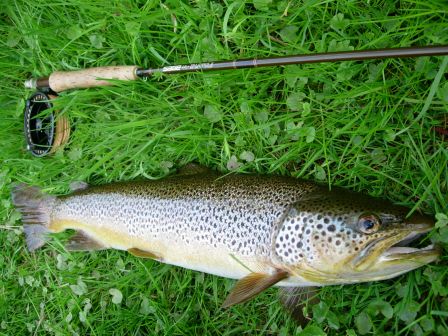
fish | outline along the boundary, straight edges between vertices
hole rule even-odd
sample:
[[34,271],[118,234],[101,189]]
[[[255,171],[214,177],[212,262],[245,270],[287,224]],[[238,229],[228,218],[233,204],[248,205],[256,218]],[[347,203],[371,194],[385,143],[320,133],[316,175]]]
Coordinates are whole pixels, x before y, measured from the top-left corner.
[[311,182],[290,177],[243,174],[222,175],[208,170],[194,169],[159,180],[120,182],[95,186],[80,184],[68,195],[56,196],[45,194],[39,188],[25,185],[16,185],[12,191],[12,201],[21,214],[27,248],[32,252],[41,247],[49,240],[49,234],[72,229],[75,233],[66,244],[67,250],[76,251],[114,249],[127,251],[135,256],[153,259],[165,263],[237,280],[222,306],[229,307],[249,300],[271,286],[277,286],[286,289],[377,281],[392,278],[437,260],[441,251],[432,244],[422,248],[410,247],[409,243],[432,229],[435,225],[432,216],[415,213],[408,217],[409,209],[381,199],[339,188],[332,188]]

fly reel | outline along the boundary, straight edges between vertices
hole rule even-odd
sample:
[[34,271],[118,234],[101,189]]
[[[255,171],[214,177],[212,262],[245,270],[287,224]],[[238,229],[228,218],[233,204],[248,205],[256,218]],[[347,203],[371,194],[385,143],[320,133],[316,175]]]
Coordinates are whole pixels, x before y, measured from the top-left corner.
[[68,118],[64,116],[58,115],[57,111],[53,111],[53,105],[51,100],[57,97],[56,93],[50,94],[39,91],[32,95],[27,99],[24,114],[24,132],[28,150],[36,157],[41,157],[55,152],[59,148],[67,142],[70,134],[70,127]]

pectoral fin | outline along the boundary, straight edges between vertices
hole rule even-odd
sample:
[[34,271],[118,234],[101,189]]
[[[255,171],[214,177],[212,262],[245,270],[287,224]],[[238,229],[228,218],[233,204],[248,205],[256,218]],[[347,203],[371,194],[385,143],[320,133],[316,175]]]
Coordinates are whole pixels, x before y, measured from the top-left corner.
[[70,251],[81,251],[98,250],[102,250],[107,248],[99,242],[90,237],[85,233],[82,231],[77,231],[68,241],[66,245],[66,249]]
[[280,281],[287,278],[289,276],[288,272],[284,271],[279,271],[273,274],[252,273],[238,281],[226,299],[222,306],[224,308],[226,308],[236,304],[244,302],[250,299]]
[[281,302],[284,307],[291,315],[302,327],[306,326],[310,319],[310,318],[306,309],[308,305],[313,305],[318,303],[319,301],[317,297],[318,289],[317,287],[284,287],[279,290],[279,296]]

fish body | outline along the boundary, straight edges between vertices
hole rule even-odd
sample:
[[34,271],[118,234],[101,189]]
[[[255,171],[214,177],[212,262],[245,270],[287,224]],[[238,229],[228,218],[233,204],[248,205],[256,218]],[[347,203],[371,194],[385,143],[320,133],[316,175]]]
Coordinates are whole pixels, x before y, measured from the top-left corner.
[[318,187],[312,183],[289,178],[246,175],[232,175],[220,179],[216,174],[204,174],[200,175],[181,175],[157,181],[132,182],[118,183],[88,188],[66,196],[55,198],[53,202],[48,229],[52,232],[60,232],[68,229],[72,229],[83,232],[102,247],[123,250],[136,249],[153,253],[159,260],[163,262],[234,279],[242,278],[252,270],[269,273],[276,267],[272,247],[274,234],[279,228],[286,211],[290,205]]
[[221,176],[211,172],[178,175],[157,181],[127,182],[91,187],[60,197],[48,196],[31,187],[18,187],[13,194],[14,203],[22,212],[28,246],[32,251],[44,244],[43,234],[73,229],[79,233],[68,243],[67,248],[76,250],[113,248],[152,258],[166,263],[221,276],[240,280],[228,305],[244,301],[269,286],[303,286],[351,283],[390,278],[437,259],[438,251],[431,246],[425,249],[390,247],[401,241],[427,231],[434,225],[431,218],[420,215],[405,219],[408,210],[381,200],[339,189],[330,190],[314,183],[285,177],[246,175],[233,175]]

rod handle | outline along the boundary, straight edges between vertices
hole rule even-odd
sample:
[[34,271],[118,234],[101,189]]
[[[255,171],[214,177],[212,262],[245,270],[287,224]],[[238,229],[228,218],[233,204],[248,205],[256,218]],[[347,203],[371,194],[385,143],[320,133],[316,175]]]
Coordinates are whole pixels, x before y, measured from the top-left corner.
[[128,80],[133,80],[137,79],[136,71],[138,66],[107,66],[105,67],[98,67],[74,71],[57,71],[51,74],[48,79],[49,87],[55,92],[59,92],[71,89],[104,86],[111,86],[113,83],[105,79]]

